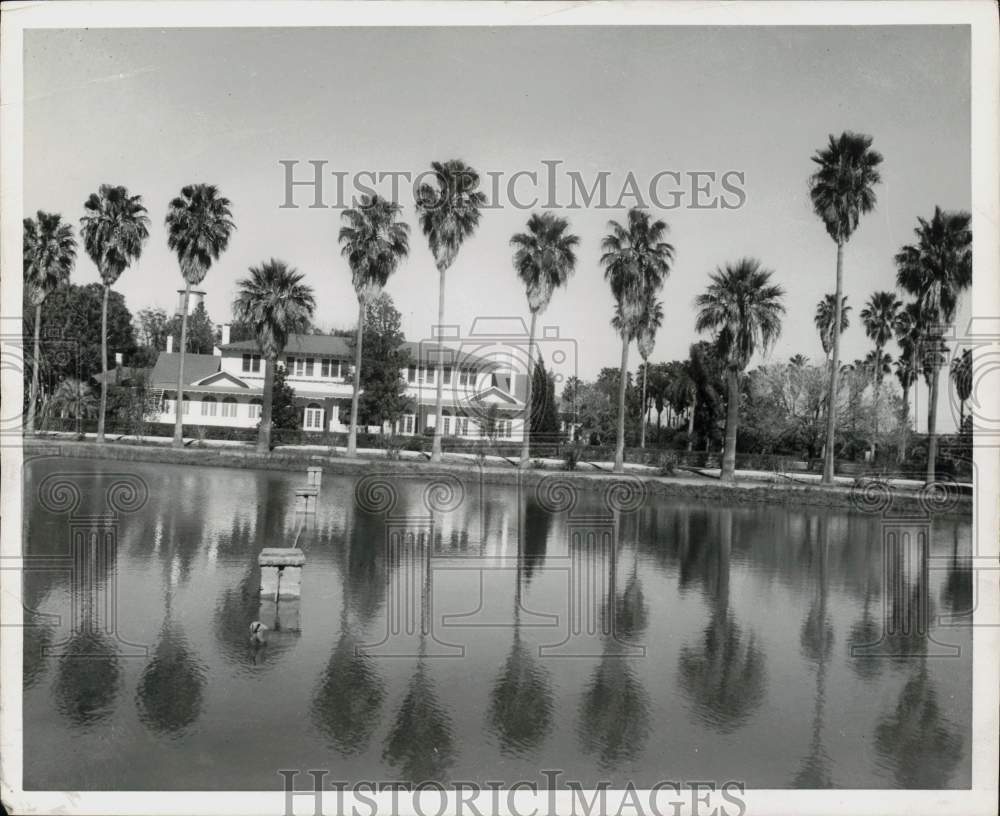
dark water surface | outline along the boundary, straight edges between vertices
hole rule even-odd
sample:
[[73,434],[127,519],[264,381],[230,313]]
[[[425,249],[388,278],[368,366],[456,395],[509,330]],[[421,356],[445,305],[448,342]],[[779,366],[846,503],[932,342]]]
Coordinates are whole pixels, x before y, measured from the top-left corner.
[[[565,779],[647,787],[659,780],[742,780],[750,787],[968,787],[970,779],[971,630],[947,618],[972,608],[970,523],[960,518],[935,518],[929,547],[919,544],[920,522],[890,525],[879,517],[811,507],[703,504],[562,491],[557,475],[541,490],[446,481],[428,490],[428,478],[324,478],[318,515],[303,526],[292,495],[305,474],[43,458],[26,467],[26,606],[37,611],[25,633],[24,729],[26,789],[278,789],[278,769],[329,769],[329,780],[542,780],[538,769],[561,769]],[[259,596],[259,550],[296,543],[307,553],[301,600],[277,606],[278,625],[264,647],[249,644],[248,623],[275,613]],[[148,500],[112,488],[121,479],[148,486]],[[115,509],[123,510],[111,527],[93,517]]]

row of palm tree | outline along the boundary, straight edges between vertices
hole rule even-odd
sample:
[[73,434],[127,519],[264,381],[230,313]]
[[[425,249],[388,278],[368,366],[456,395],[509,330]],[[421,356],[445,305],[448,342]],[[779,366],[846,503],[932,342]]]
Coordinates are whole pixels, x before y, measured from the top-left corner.
[[[942,339],[941,325],[953,319],[959,293],[971,284],[971,235],[968,214],[936,211],[930,222],[919,218],[916,243],[904,246],[896,256],[898,286],[916,299],[906,308],[889,292],[875,292],[860,316],[873,343],[876,403],[884,369],[885,346],[894,333],[902,351],[896,369],[905,393],[921,369],[930,386],[928,479],[933,481],[936,446],[936,407]],[[843,292],[844,249],[865,214],[874,210],[882,156],[872,149],[871,136],[845,132],[811,157],[818,167],[808,182],[812,204],[837,247],[836,290],[820,302],[815,318],[830,369],[823,482],[832,482],[840,337],[849,324],[847,299]],[[624,223],[611,221],[601,245],[601,262],[615,302],[612,324],[622,341],[615,471],[623,470],[625,403],[630,343],[636,340],[643,363],[643,402],[645,406],[646,368],[664,312],[658,294],[671,270],[675,248],[665,240],[668,225],[633,207]],[[733,478],[740,375],[755,352],[771,346],[779,333],[783,291],[756,259],[746,258],[715,270],[707,291],[697,299],[697,330],[712,331],[728,370],[729,402],[722,478]],[[359,308],[348,454],[355,454],[364,308],[409,254],[409,231],[398,204],[373,195],[345,212],[338,240],[350,270]],[[101,402],[98,418],[98,442],[103,441],[107,398],[107,304],[111,286],[140,255],[149,234],[149,219],[141,198],[121,186],[102,185],[85,203],[80,236],[103,281]],[[250,270],[250,277],[240,281],[234,312],[253,326],[267,364],[258,447],[269,450],[270,392],[267,384],[287,340],[316,309],[312,290],[286,263],[273,259]],[[169,205],[167,217],[168,246],[176,253],[185,284],[176,405],[182,402],[188,297],[227,248],[234,229],[230,203],[212,184],[187,185]],[[435,182],[417,190],[416,213],[439,273],[438,326],[444,325],[446,276],[465,241],[475,233],[486,201],[476,171],[460,160],[431,163]],[[521,463],[527,465],[530,453],[531,368],[537,318],[575,269],[578,241],[566,220],[547,212],[530,216],[526,231],[512,237],[514,269],[525,287],[532,324],[529,336],[526,410]],[[25,220],[25,277],[38,319],[43,298],[70,275],[77,251],[71,228],[57,216],[39,212],[37,221]],[[440,461],[443,423],[436,423],[431,461]],[[32,428],[38,389],[36,365],[31,388],[28,427]],[[182,411],[176,410],[174,445],[183,445]],[[436,416],[441,416],[443,377],[437,377]],[[37,360],[40,319],[35,320]]]

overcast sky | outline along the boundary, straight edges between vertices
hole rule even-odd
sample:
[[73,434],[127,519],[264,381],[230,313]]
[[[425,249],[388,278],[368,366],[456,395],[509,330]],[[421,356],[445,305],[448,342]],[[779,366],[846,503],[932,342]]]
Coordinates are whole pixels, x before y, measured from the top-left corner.
[[[559,174],[576,170],[590,184],[598,171],[607,171],[612,205],[631,170],[643,188],[659,171],[742,171],[747,202],[740,209],[671,209],[656,212],[669,223],[677,260],[662,293],[666,314],[652,360],[683,358],[695,338],[693,301],[716,266],[749,254],[760,259],[786,289],[788,314],[773,357],[823,356],[812,318],[817,301],[834,287],[835,247],[809,205],[810,156],[831,134],[852,129],[870,134],[885,159],[876,212],[866,217],[846,249],[845,290],[854,309],[841,354],[848,362],[870,350],[857,314],[872,290],[894,288],[893,254],[937,204],[948,209],[970,209],[970,53],[967,27],[874,28],[618,28],[122,30],[29,31],[25,33],[25,214],[41,208],[78,222],[84,199],[102,183],[122,184],[143,196],[154,225],[141,259],[116,284],[134,313],[148,304],[173,309],[181,278],[162,226],[167,203],[186,182],[213,182],[231,199],[238,232],[204,285],[211,318],[227,320],[237,281],[251,265],[275,256],[301,269],[317,292],[319,326],[349,327],[357,311],[348,270],[336,246],[339,209],[279,209],[285,197],[283,160],[299,160],[298,178],[309,177],[308,160],[326,160],[328,170],[422,172],[431,161],[460,157],[483,173],[545,172],[542,160],[561,160]],[[608,219],[623,217],[631,198],[621,209],[563,209],[580,239],[577,275],[554,298],[541,324],[558,326],[562,337],[576,340],[579,372],[585,379],[619,362],[620,346],[609,324],[613,302],[598,261]],[[508,242],[531,212],[508,205],[489,210],[448,274],[447,321],[468,330],[474,316],[528,316],[525,298],[512,270]],[[410,339],[426,338],[437,313],[437,276],[405,186],[399,197],[412,227],[411,256],[388,285]],[[97,271],[82,251],[73,280],[96,281]],[[568,204],[569,184],[561,174],[556,196]],[[961,326],[970,314],[967,294],[958,313]],[[336,201],[332,176],[326,188],[328,204]],[[312,195],[299,190],[295,201],[308,205]],[[942,410],[945,430],[953,426],[949,411]],[[527,181],[517,189],[532,198]]]

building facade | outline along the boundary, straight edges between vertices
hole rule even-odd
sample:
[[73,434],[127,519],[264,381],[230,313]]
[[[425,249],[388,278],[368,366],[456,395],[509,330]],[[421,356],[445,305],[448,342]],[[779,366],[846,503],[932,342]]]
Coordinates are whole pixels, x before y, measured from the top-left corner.
[[[472,439],[487,437],[509,441],[522,440],[526,376],[515,371],[513,359],[475,357],[438,344],[404,343],[410,354],[410,364],[403,372],[407,405],[401,417],[385,431],[403,435],[418,435],[438,427],[435,404],[439,376],[443,394],[440,420],[444,435]],[[266,363],[255,341],[227,342],[228,331],[223,330],[223,342],[212,355],[185,354],[183,409],[184,424],[253,429],[259,424]],[[294,390],[304,432],[348,432],[353,385],[353,356],[346,338],[326,335],[292,335],[277,364],[285,368],[287,384]],[[149,377],[153,421],[174,424],[179,356],[169,347],[160,355]],[[374,433],[384,429],[368,427]]]

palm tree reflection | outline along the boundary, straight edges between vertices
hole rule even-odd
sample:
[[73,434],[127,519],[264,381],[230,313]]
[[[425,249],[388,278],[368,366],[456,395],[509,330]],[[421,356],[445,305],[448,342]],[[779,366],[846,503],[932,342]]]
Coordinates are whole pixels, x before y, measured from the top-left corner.
[[641,586],[635,573],[621,596],[617,591],[617,537],[612,537],[609,561],[609,577],[602,613],[605,620],[602,655],[584,693],[578,733],[584,752],[596,754],[602,769],[615,769],[624,761],[634,760],[642,754],[648,739],[651,706],[648,694],[636,675],[628,657],[622,652],[621,643],[617,638],[630,639],[641,632],[645,625],[646,613]]
[[683,646],[680,653],[679,670],[681,688],[690,700],[694,714],[706,725],[723,733],[730,733],[742,727],[765,698],[767,674],[764,655],[758,646],[754,634],[745,635],[729,607],[729,576],[732,541],[732,510],[719,510],[716,517],[720,532],[718,548],[707,548],[705,563],[706,577],[715,581],[710,622],[704,631],[700,647]]
[[361,643],[352,626],[349,612],[352,608],[364,619],[369,618],[378,604],[372,600],[378,594],[368,590],[382,582],[376,580],[374,537],[354,535],[353,515],[344,542],[343,565],[341,570],[342,592],[340,635],[323,675],[312,705],[312,717],[337,751],[344,755],[359,753],[365,749],[378,722],[385,694],[384,686],[371,657],[359,651]]
[[76,726],[87,726],[98,722],[111,715],[121,683],[121,670],[116,649],[111,639],[103,632],[86,625],[71,637],[58,663],[55,685],[55,694],[58,710]]
[[172,618],[172,590],[168,589],[165,616],[153,657],[144,669],[139,681],[136,698],[140,720],[153,731],[168,735],[178,735],[197,719],[201,711],[207,672],[205,666],[192,652],[182,628]]
[[[513,612],[513,642],[506,661],[493,686],[489,716],[491,727],[500,739],[500,750],[516,755],[525,753],[539,746],[549,731],[553,705],[548,673],[538,662],[530,649],[521,639],[521,623],[522,581],[529,581],[531,569],[525,553],[531,541],[540,536],[542,553],[545,547],[544,538],[548,533],[548,521],[544,522],[544,530],[538,528],[543,523],[529,524],[532,515],[529,509],[533,500],[528,498],[526,508],[524,534],[520,536],[516,570]],[[540,513],[548,519],[549,513],[539,508]]]
[[384,746],[383,760],[397,769],[405,782],[443,781],[455,757],[450,716],[439,700],[426,665],[426,638],[430,631],[431,601],[431,536],[423,536],[421,545],[424,571],[421,598],[421,615],[419,643],[416,670],[408,685],[408,689]]

